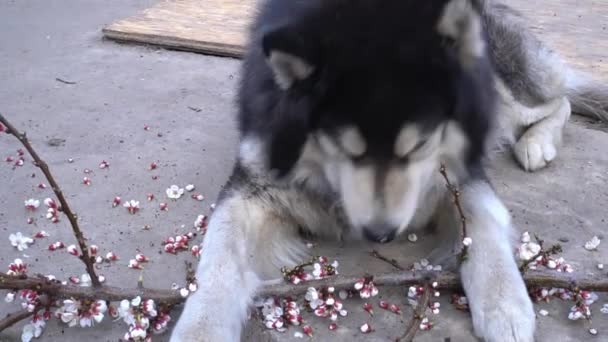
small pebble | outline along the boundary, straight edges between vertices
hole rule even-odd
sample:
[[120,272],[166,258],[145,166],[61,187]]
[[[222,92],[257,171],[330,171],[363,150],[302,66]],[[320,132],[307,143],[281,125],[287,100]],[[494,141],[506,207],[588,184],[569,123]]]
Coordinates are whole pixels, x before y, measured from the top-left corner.
[[589,333],[592,335],[597,335],[597,333],[598,333],[596,329],[592,328],[590,330],[589,328]]
[[600,263],[597,265],[597,267],[599,270],[603,270],[604,268],[604,264]]
[[546,310],[544,309],[540,309],[542,310],[539,310],[539,314],[543,316],[546,316],[550,313]]

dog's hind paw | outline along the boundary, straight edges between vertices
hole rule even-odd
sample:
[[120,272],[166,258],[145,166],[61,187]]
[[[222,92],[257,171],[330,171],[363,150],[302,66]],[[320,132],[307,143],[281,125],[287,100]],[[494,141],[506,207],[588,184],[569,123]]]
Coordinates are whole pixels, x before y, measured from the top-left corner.
[[530,131],[525,134],[522,137],[514,146],[514,153],[517,160],[524,170],[531,172],[536,171],[545,167],[552,161],[554,160],[557,154],[557,149],[550,134],[543,134],[539,132]]

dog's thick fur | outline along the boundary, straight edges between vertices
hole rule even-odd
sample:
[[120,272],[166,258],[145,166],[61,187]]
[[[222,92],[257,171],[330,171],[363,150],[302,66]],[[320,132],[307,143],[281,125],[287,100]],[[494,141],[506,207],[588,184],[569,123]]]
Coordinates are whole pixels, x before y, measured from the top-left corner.
[[243,67],[239,97],[240,149],[232,175],[223,190],[209,224],[197,273],[200,289],[190,296],[170,338],[173,342],[238,341],[251,298],[261,280],[280,277],[279,268],[299,262],[307,255],[298,234],[303,230],[323,238],[346,241],[363,238],[376,242],[387,242],[404,233],[430,226],[436,226],[438,255],[453,257],[461,242],[459,219],[438,169],[444,163],[452,180],[460,186],[471,244],[467,260],[460,266],[461,281],[468,297],[476,335],[488,341],[534,341],[535,313],[515,261],[510,215],[483,174],[482,162],[489,149],[500,141],[512,142],[516,158],[526,170],[538,170],[554,159],[572,106],[587,115],[606,117],[606,97],[582,77],[566,69],[559,57],[528,33],[520,16],[505,6],[488,1],[450,0],[267,0],[254,23]]

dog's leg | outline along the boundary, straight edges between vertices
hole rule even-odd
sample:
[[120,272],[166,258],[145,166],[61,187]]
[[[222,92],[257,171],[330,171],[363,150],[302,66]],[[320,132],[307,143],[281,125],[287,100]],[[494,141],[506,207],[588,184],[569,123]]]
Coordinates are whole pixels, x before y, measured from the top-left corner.
[[[532,124],[520,138],[514,146],[514,153],[518,161],[526,171],[535,171],[544,167],[553,160],[554,160],[557,154],[557,148],[561,145],[564,128],[571,114],[571,108],[569,100],[566,97],[554,100],[545,106],[541,106],[533,109],[522,115],[522,124]],[[548,114],[538,122],[532,122],[538,117],[546,113]]]
[[288,249],[298,241],[289,237],[294,237],[294,227],[288,220],[284,219],[261,199],[254,196],[243,197],[237,194],[220,201],[210,219],[208,230],[202,245],[200,260],[196,274],[199,289],[188,298],[180,318],[173,330],[170,341],[177,342],[219,341],[224,342],[239,341],[242,327],[246,318],[249,305],[263,274],[270,269],[275,270],[277,278],[280,272],[274,266],[292,257],[296,258],[295,252],[298,248]]
[[[460,271],[463,287],[468,299],[476,334],[487,342],[534,342],[535,316],[532,303],[514,257],[513,240],[511,229],[510,215],[487,182],[477,181],[463,187],[461,201],[467,224],[467,235],[473,239],[469,248],[466,260],[462,263]],[[459,227],[460,219],[454,219],[454,225]]]
[[513,152],[518,163],[527,171],[535,171],[541,169],[554,160],[557,155],[557,150],[561,144],[564,127],[571,114],[571,108],[569,100],[564,96],[556,97],[541,104],[533,106],[528,106],[515,99],[512,93],[502,81],[498,79],[496,86],[500,99],[497,110],[499,122],[498,132],[500,140],[507,140],[513,148]]

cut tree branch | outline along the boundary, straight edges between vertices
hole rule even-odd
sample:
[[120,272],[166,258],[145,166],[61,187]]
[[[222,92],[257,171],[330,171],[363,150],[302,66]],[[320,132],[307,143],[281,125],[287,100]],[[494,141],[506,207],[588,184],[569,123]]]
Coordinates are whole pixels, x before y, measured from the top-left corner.
[[[42,293],[51,295],[55,298],[71,298],[83,300],[96,300],[119,301],[140,296],[144,299],[152,299],[157,303],[170,306],[183,303],[186,299],[180,295],[177,291],[145,288],[122,288],[103,285],[97,288],[80,286],[71,284],[64,285],[57,281],[52,281],[42,276],[34,277],[19,277],[0,274],[0,289],[13,290],[31,289]],[[529,271],[523,275],[526,285],[530,288],[538,287],[557,288],[578,288],[582,290],[608,292],[608,279],[600,275],[595,276],[587,275],[576,277],[567,273],[557,272]],[[454,273],[444,271],[440,272],[414,272],[406,271],[397,273],[389,273],[372,276],[375,286],[410,286],[438,282],[436,289],[455,290],[461,290],[460,278]],[[337,290],[352,289],[354,284],[362,277],[348,277],[339,275],[323,279],[304,282],[297,285],[286,283],[284,279],[265,281],[256,293],[257,297],[267,297],[271,296],[284,297],[301,295],[307,292],[308,287],[323,288],[332,286]],[[11,324],[30,316],[22,316],[18,321],[16,315]]]
[[52,175],[46,162],[41,159],[30,143],[25,133],[20,133],[0,112],[0,122],[5,125],[7,129],[7,133],[11,134],[17,138],[26,149],[33,159],[36,166],[38,166],[48,181],[52,189],[60,203],[62,212],[67,216],[81,251],[80,259],[82,260],[91,279],[93,286],[96,287],[102,286],[94,269],[93,258],[89,255],[89,251],[82,232],[79,227],[77,214],[76,216],[70,208],[64,196],[62,191]]
[[[454,204],[457,210],[460,217],[461,225],[461,241],[467,237],[467,231],[466,218],[460,202],[460,192],[456,186],[450,182],[445,165],[442,163],[440,167],[440,172],[444,179],[448,190],[452,195]],[[462,262],[466,259],[468,250],[468,246],[464,245],[463,246],[459,256],[459,261]]]
[[30,312],[26,310],[21,311],[8,314],[4,318],[0,320],[0,332],[1,332],[5,329],[33,315],[34,315],[35,312]]
[[371,256],[387,263],[399,270],[404,271],[405,269],[394,259],[390,259],[387,257],[381,254],[377,251],[373,249],[370,253]]
[[414,338],[420,327],[420,324],[426,315],[427,308],[428,308],[431,296],[432,288],[427,281],[424,287],[424,291],[422,295],[419,299],[416,307],[414,311],[412,319],[411,319],[405,332],[401,337],[397,339],[397,342],[401,341],[408,342],[412,342]]
[[[79,299],[118,301],[139,296],[169,305],[182,303],[186,300],[176,291],[144,288],[122,288],[103,285],[99,288],[87,287],[69,284],[63,285],[57,281],[52,281],[42,277],[28,277],[24,278],[0,274],[0,289],[13,290],[29,289],[59,297],[71,297]],[[576,286],[581,289],[592,291],[608,292],[608,279],[603,276],[582,275],[577,277],[567,273],[559,272],[529,271],[523,276],[528,287],[569,288]],[[362,277],[358,276],[349,277],[338,275],[319,280],[313,280],[294,285],[279,279],[264,282],[255,295],[261,297],[276,296],[281,297],[294,296],[304,294],[309,287],[321,288],[332,286],[337,290],[350,289]],[[437,289],[461,290],[460,278],[454,273],[444,271],[440,272],[406,272],[380,274],[373,276],[375,286],[408,286],[424,284],[430,282],[438,282]]]

